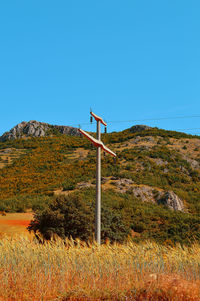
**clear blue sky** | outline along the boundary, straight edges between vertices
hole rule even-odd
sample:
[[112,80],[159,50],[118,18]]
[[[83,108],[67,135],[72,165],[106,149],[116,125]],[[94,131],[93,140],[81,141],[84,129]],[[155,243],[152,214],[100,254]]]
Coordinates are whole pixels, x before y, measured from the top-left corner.
[[[89,122],[89,110],[91,106],[93,111],[107,120],[128,120],[164,117],[200,115],[200,1],[172,0],[128,0],[124,1],[112,0],[61,0],[57,1],[47,0],[16,0],[0,2],[0,105],[1,109],[0,128],[0,134],[22,121],[36,120],[49,123],[68,125]],[[200,128],[200,118],[180,119],[136,122],[168,129],[177,129]],[[125,129],[135,123],[111,123],[108,129],[112,131]],[[83,124],[82,129],[91,130],[96,128]],[[200,129],[195,131],[187,131],[200,133]]]

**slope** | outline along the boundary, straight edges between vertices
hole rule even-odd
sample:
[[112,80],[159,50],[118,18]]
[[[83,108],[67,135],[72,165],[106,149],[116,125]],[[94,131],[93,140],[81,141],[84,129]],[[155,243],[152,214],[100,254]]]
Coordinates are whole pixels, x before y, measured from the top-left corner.
[[[102,157],[102,186],[104,190],[103,199],[112,202],[123,202],[127,199],[127,204],[133,203],[136,214],[133,230],[139,233],[147,233],[147,225],[162,225],[163,221],[175,217],[182,220],[188,219],[194,221],[196,226],[200,211],[200,138],[176,132],[160,130],[155,128],[134,132],[132,127],[122,132],[101,135],[103,140],[118,156],[116,165],[109,156]],[[60,194],[80,193],[82,197],[95,199],[95,173],[96,153],[88,141],[82,138],[63,135],[24,139],[8,140],[0,143],[0,155],[10,148],[19,154],[13,158],[11,163],[0,170],[0,210],[13,211],[25,211],[30,208],[35,209],[42,208],[51,200],[54,194]],[[161,201],[168,192],[173,192],[184,204],[184,213],[175,213],[166,207],[167,203]],[[195,234],[198,228],[192,223]],[[190,228],[188,236],[193,232]]]

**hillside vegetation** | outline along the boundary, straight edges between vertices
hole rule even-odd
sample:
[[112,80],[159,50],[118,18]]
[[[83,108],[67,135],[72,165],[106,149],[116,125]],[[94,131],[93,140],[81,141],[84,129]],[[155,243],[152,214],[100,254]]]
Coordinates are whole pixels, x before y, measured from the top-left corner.
[[[102,187],[104,192],[102,196],[102,203],[109,203],[111,208],[115,207],[124,212],[124,219],[128,219],[134,236],[137,240],[144,237],[152,237],[159,241],[182,242],[188,242],[193,239],[200,240],[199,230],[200,218],[200,143],[199,137],[176,132],[160,130],[154,128],[134,133],[129,129],[122,132],[101,135],[107,146],[117,153],[117,161],[115,165],[111,157],[102,155]],[[89,202],[95,201],[95,184],[96,152],[85,138],[60,135],[25,139],[8,140],[0,143],[0,188],[0,210],[23,212],[29,209],[45,209],[55,194],[62,194],[67,197],[72,194],[78,195]],[[173,191],[182,201],[184,205],[184,212],[174,212],[156,201],[158,194]]]

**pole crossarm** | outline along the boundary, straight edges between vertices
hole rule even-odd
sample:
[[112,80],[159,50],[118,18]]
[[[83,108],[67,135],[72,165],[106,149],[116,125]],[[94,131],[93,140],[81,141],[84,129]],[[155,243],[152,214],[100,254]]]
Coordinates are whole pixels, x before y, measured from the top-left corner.
[[114,157],[118,156],[117,155],[107,147],[103,144],[103,145],[102,149],[106,152],[113,156]]
[[104,126],[107,126],[107,124],[104,120],[103,122],[103,119],[92,112],[89,113],[94,117],[96,121],[100,121]]
[[79,128],[80,133],[84,135],[89,140],[93,143],[95,147],[101,147],[102,150],[108,153],[114,157],[116,157],[116,154],[109,149],[109,148],[104,145],[102,141],[96,139],[86,132],[84,130],[80,129]]

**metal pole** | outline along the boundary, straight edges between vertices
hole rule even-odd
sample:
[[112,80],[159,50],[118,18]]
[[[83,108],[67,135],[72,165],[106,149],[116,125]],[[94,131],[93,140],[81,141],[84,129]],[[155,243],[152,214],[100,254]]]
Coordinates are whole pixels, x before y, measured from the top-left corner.
[[[101,243],[101,147],[99,147],[101,146],[97,147],[97,153],[96,172],[96,195],[95,214],[95,238],[96,242],[100,245]],[[100,123],[99,119],[97,122],[97,140],[101,141]]]

